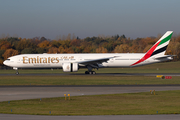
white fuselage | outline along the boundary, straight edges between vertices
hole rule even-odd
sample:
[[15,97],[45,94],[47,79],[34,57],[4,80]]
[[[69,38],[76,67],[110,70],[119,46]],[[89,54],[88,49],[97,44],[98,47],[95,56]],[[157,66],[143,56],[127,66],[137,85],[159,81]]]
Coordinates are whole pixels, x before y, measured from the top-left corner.
[[65,63],[79,63],[79,66],[80,68],[86,66],[83,64],[81,64],[81,62],[86,61],[91,61],[91,60],[113,57],[106,62],[99,63],[98,66],[99,68],[108,67],[131,67],[144,65],[159,62],[163,61],[162,60],[158,60],[151,58],[148,59],[142,62],[137,65],[131,65],[133,64],[142,58],[145,55],[142,53],[120,53],[122,54],[116,53],[101,53],[99,54],[96,53],[92,54],[24,54],[18,55],[11,57],[5,61],[4,62],[5,65],[15,68],[62,68],[62,65]]

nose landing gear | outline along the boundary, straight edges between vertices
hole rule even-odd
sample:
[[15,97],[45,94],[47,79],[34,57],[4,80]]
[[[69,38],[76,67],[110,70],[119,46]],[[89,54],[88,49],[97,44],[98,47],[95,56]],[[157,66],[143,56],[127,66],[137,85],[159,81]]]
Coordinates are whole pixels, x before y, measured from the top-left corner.
[[18,73],[20,72],[16,71],[16,75],[20,74]]
[[18,69],[19,68],[13,67],[14,70],[16,70],[16,73],[14,74],[18,75],[19,74]]

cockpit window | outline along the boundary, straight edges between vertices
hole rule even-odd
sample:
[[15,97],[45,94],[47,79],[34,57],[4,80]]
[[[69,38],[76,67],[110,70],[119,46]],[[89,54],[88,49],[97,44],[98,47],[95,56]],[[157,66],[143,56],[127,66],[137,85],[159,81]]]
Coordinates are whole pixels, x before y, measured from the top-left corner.
[[5,59],[8,60],[10,61],[10,59]]

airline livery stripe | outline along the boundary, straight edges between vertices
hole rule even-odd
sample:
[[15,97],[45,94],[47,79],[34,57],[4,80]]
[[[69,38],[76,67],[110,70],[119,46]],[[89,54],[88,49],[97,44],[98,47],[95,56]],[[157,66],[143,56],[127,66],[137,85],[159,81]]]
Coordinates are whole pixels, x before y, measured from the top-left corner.
[[173,33],[171,33],[171,34],[162,40],[161,41],[159,45],[158,46],[170,40]]
[[168,45],[166,46],[164,46],[164,47],[157,50],[153,52],[151,56],[152,56],[165,51]]
[[144,61],[150,57],[151,57],[151,56],[153,52],[160,43],[160,41],[154,45],[141,59],[135,63],[130,66],[132,66],[140,63]]

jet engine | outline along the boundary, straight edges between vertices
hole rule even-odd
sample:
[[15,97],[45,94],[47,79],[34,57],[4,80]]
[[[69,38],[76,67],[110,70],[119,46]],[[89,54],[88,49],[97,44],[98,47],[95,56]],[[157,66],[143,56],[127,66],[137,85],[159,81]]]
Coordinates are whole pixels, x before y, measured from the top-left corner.
[[77,72],[79,68],[78,63],[63,63],[62,67],[64,72]]

